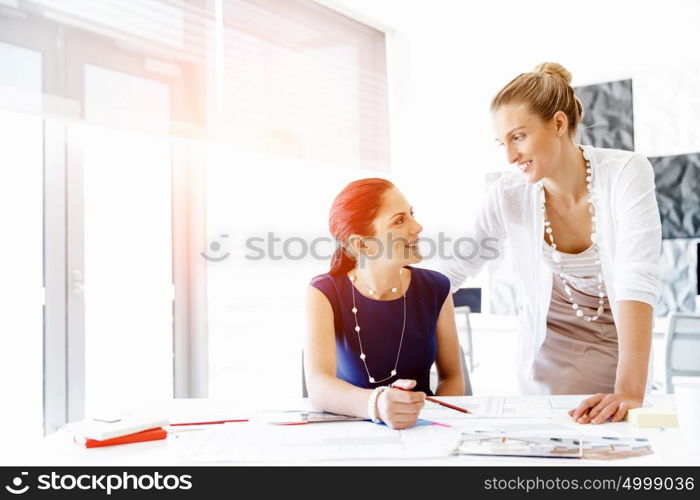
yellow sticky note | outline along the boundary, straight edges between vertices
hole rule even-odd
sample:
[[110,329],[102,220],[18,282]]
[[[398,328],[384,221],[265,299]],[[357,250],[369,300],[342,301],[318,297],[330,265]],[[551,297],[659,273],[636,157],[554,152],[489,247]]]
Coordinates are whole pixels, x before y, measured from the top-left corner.
[[629,410],[626,418],[629,423],[637,427],[677,427],[678,425],[676,413],[675,409],[665,408],[643,407]]

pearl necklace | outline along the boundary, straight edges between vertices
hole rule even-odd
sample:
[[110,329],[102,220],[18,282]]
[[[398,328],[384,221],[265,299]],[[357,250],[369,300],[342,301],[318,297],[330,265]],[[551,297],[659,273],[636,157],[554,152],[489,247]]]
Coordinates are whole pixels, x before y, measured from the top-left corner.
[[[355,289],[354,284],[356,281],[356,277],[354,275],[349,277],[351,282],[353,305],[352,312],[354,316],[355,324],[355,328],[360,348],[360,356],[359,356],[363,363],[370,383],[380,383],[390,379],[396,375],[403,340],[405,331],[406,321],[406,292],[403,293],[403,322],[400,341],[397,353],[394,367],[391,371],[389,376],[383,379],[377,381],[374,377],[372,377],[367,366],[366,357],[361,341],[360,328],[357,316],[358,310],[355,298]],[[397,291],[397,287],[392,287],[391,290],[393,292]],[[377,292],[370,289],[371,295],[377,294],[375,293]],[[402,274],[402,269],[398,272]]]
[[[356,278],[354,275],[349,278],[354,282],[357,281],[357,284],[362,286],[367,289],[368,294],[371,295],[377,295],[377,291],[373,289],[368,286],[363,284],[356,280]],[[397,292],[397,291],[399,287],[392,287],[385,292],[383,293],[389,293],[389,292],[393,293]],[[399,272],[399,279],[400,281],[399,286],[401,286],[401,277],[403,270],[404,269],[400,269]]]
[[[546,199],[543,186],[541,182],[537,185],[542,194],[542,204],[541,208],[544,220],[545,231],[552,247],[552,259],[559,269],[559,276],[562,280],[565,292],[569,298],[572,308],[575,312],[576,316],[586,321],[596,321],[604,312],[604,298],[605,296],[602,269],[598,273],[598,301],[599,305],[594,315],[585,314],[578,303],[574,299],[572,290],[567,279],[563,271],[562,258],[561,254],[557,249],[552,232],[551,223],[547,218],[546,209]],[[596,227],[596,221],[595,208],[593,204],[592,187],[592,171],[590,163],[583,148],[580,146],[586,166],[586,177],[589,207],[589,211],[591,215],[592,229],[591,238],[593,251],[595,252],[597,258],[595,263],[598,267],[601,264],[598,247],[600,240]]]

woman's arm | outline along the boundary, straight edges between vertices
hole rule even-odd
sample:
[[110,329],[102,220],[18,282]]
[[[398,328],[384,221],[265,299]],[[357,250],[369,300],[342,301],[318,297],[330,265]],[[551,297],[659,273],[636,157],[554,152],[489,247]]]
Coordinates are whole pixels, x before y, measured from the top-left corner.
[[615,388],[616,393],[628,395],[635,398],[641,407],[643,401],[646,387],[648,367],[652,340],[653,309],[649,304],[636,301],[618,301],[619,317],[618,340],[619,349]]
[[307,329],[306,342],[304,354],[305,374],[308,391],[312,405],[318,409],[335,413],[368,418],[367,403],[372,390],[368,389],[361,389],[341,380],[336,377],[336,353],[333,310],[329,301],[321,291],[310,285],[307,291]]
[[653,168],[647,159],[640,155],[634,155],[622,169],[616,183],[612,198],[612,209],[617,222],[616,249],[614,262],[615,276],[614,286],[618,308],[616,327],[618,334],[618,362],[614,394],[597,394],[581,403],[578,408],[570,412],[575,419],[582,423],[601,423],[611,416],[614,422],[623,419],[628,410],[642,405],[645,391],[652,332],[653,306],[657,299],[660,289],[659,261],[661,250],[661,225],[655,190]]
[[438,383],[436,395],[448,396],[457,395],[464,395],[464,376],[462,370],[462,365],[459,358],[460,352],[452,295],[448,293],[440,312],[436,326],[437,348],[436,362],[438,375]]
[[[369,418],[368,403],[372,390],[360,388],[336,378],[336,353],[333,310],[330,303],[324,294],[313,286],[309,286],[307,292],[307,331],[305,347],[305,376],[310,399],[313,406],[318,409],[340,414]],[[414,392],[391,389],[383,392],[380,396],[377,405],[380,418],[393,428],[399,429],[409,427],[415,424],[419,413],[424,404],[425,394],[421,392]],[[412,389],[416,381],[396,381],[396,383],[406,389]]]
[[618,350],[618,362],[614,394],[597,394],[583,401],[578,408],[570,412],[573,418],[580,423],[604,423],[609,417],[615,422],[622,420],[629,409],[642,406],[645,392],[652,335],[652,318],[653,308],[648,304],[636,301],[618,301],[619,315],[617,327],[619,351]]

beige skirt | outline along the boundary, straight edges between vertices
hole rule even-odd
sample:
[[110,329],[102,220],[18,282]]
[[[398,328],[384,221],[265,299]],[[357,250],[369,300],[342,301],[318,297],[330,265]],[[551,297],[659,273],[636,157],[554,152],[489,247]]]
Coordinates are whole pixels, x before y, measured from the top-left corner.
[[[614,392],[618,354],[618,338],[608,298],[604,299],[605,312],[595,321],[588,322],[576,316],[558,273],[553,273],[553,284],[551,301],[547,319],[547,332],[544,342],[535,358],[533,366],[533,375],[535,380],[545,387],[545,392],[551,394],[589,394]],[[594,313],[598,306],[598,297],[584,293],[572,288],[573,299],[590,315]]]

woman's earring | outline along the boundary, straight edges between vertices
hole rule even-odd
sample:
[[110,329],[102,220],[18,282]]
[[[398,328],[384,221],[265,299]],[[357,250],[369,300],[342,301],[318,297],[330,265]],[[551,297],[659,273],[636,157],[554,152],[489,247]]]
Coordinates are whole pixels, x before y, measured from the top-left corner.
[[374,257],[376,256],[376,252],[374,253],[370,253],[369,248],[370,250],[370,246],[362,242],[361,247],[362,248],[366,250],[362,254],[366,257]]
[[362,249],[367,247],[361,240],[354,240],[358,242],[356,246],[352,241],[348,241],[348,253],[352,256],[354,260],[358,261],[362,259],[362,258],[366,256]]

